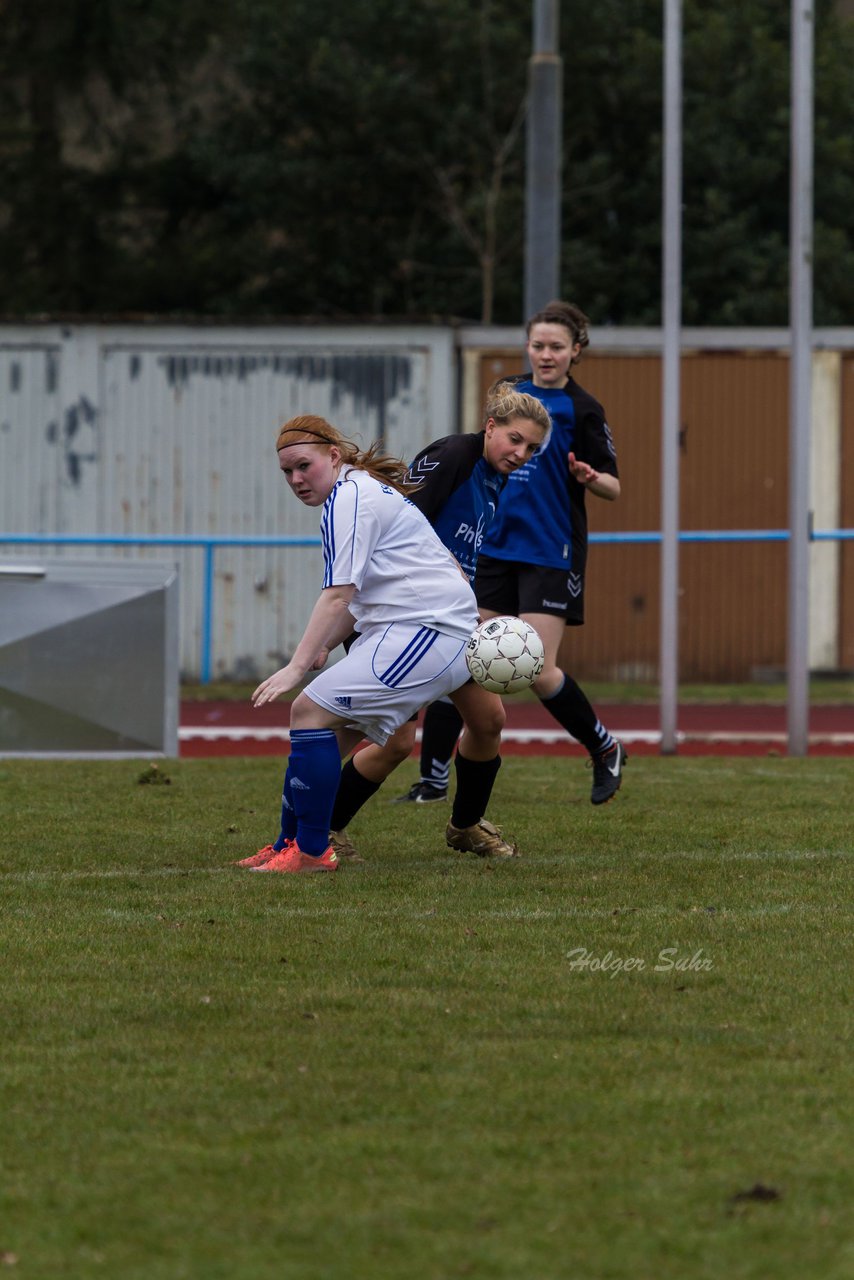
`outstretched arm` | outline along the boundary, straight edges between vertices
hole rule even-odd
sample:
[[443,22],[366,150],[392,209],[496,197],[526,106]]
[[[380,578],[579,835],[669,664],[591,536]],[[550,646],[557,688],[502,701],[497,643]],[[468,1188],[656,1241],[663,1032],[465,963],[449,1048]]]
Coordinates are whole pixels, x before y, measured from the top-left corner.
[[607,473],[597,471],[588,464],[577,459],[572,451],[568,455],[570,475],[590,492],[596,496],[611,501],[616,500],[620,495],[620,483],[618,478]]
[[348,607],[356,587],[348,585],[325,588],[317,600],[303,635],[289,663],[260,684],[252,694],[252,704],[258,707],[297,687],[319,659],[347,637],[353,631],[354,619]]

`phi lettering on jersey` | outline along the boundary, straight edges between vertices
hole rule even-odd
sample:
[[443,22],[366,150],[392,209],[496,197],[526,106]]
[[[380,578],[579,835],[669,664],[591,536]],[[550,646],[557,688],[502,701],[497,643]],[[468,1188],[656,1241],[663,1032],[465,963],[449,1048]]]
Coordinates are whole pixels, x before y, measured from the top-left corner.
[[482,517],[478,520],[478,524],[476,529],[466,522],[462,522],[458,527],[454,536],[456,539],[460,539],[466,543],[472,545],[478,550],[483,540],[484,532],[484,521]]

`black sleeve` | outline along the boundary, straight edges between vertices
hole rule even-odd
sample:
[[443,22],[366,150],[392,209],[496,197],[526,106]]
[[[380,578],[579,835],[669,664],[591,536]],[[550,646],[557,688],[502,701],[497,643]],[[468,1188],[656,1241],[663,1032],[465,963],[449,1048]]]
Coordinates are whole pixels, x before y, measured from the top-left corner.
[[596,470],[618,478],[617,457],[612,435],[606,421],[603,407],[590,395],[584,393],[576,398],[577,427],[575,434],[573,451],[578,459],[587,463]]
[[406,478],[408,483],[415,483],[419,487],[408,495],[410,501],[434,524],[451,495],[469,478],[483,452],[483,432],[446,437],[432,443],[419,453],[412,463]]

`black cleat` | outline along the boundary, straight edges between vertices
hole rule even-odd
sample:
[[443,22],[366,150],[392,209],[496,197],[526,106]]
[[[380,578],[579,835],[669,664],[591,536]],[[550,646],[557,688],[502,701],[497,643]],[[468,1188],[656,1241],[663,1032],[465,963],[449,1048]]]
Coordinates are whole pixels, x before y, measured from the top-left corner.
[[591,793],[591,804],[600,805],[610,801],[621,786],[622,771],[628,759],[628,754],[621,742],[617,740],[611,749],[601,753],[591,759],[591,764],[593,771],[593,781]]
[[413,802],[419,804],[424,804],[448,800],[448,793],[447,788],[440,788],[420,781],[411,787],[407,793],[396,798],[393,803]]

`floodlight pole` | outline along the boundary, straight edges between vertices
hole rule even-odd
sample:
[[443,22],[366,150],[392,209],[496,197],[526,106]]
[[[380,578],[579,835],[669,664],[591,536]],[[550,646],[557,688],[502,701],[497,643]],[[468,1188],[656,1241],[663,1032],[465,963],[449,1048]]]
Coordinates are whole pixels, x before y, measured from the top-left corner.
[[561,236],[562,78],[562,61],[558,53],[559,0],[533,0],[533,35],[532,54],[529,61],[526,149],[526,215],[524,293],[524,319],[527,319],[560,294]]
[[665,0],[664,67],[662,282],[663,338],[662,385],[661,547],[660,570],[661,591],[660,614],[660,710],[661,752],[667,755],[677,752],[679,583],[680,447],[682,242],[682,35],[681,0]]
[[787,678],[788,753],[793,756],[805,756],[808,749],[809,678],[809,560],[812,345],[813,167],[813,83],[814,9],[810,0],[791,0],[791,142],[790,325],[789,540]]

